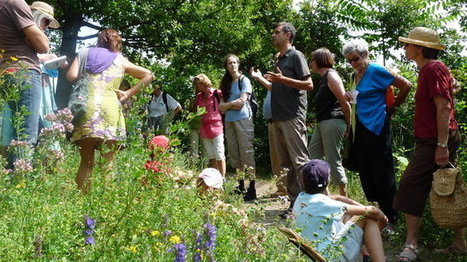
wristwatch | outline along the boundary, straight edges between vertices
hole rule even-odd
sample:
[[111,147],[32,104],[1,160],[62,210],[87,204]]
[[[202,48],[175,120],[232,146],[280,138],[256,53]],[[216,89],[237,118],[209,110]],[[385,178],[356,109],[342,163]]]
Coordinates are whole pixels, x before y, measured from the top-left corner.
[[438,141],[437,146],[444,148],[447,148],[448,146],[449,145],[445,143],[441,143],[439,142]]

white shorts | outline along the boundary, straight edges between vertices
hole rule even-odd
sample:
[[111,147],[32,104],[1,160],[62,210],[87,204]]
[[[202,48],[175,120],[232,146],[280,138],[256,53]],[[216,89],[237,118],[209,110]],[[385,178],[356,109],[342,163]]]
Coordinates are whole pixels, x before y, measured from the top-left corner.
[[[348,221],[346,224],[340,223],[336,224],[337,234],[334,240],[343,246],[344,253],[339,261],[357,261],[361,254],[360,252],[363,244],[363,230],[357,225],[352,221]],[[338,241],[342,239],[342,242]]]
[[224,137],[223,133],[211,139],[207,138],[202,138],[202,142],[205,150],[205,156],[207,159],[224,160],[225,158]]

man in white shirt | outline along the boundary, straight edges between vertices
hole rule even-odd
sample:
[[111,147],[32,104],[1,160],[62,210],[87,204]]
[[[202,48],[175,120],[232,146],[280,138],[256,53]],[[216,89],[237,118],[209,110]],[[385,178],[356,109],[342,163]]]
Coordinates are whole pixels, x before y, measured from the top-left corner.
[[170,123],[175,115],[177,115],[181,110],[181,105],[170,95],[162,91],[162,83],[154,83],[154,91],[152,94],[152,96],[147,108],[148,112],[147,126],[154,131],[155,134],[168,134],[168,123]]

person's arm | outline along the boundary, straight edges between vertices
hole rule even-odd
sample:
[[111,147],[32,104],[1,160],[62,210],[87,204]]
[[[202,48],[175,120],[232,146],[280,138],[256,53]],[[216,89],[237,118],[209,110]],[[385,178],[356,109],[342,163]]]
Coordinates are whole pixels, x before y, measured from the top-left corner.
[[328,81],[328,84],[329,88],[334,95],[338,101],[341,107],[344,114],[345,121],[347,125],[347,131],[350,130],[351,120],[351,109],[350,104],[347,97],[346,96],[345,90],[341,79],[337,73],[335,72],[329,72],[327,77]]
[[381,210],[373,206],[363,206],[349,205],[346,210],[345,215],[354,216],[362,216],[376,220],[379,226],[380,230],[381,230],[387,225],[388,221],[388,219]]
[[284,76],[279,68],[278,67],[276,68],[277,72],[278,73],[271,72],[267,72],[264,76],[268,81],[273,82],[281,83],[296,89],[309,91],[313,90],[313,83],[310,76],[306,76],[301,79],[295,79]]
[[149,70],[142,67],[136,65],[125,59],[124,65],[125,69],[125,73],[129,74],[129,75],[134,77],[140,79],[137,84],[128,90],[126,91],[116,90],[117,93],[121,102],[122,102],[128,99],[140,91],[142,87],[148,85],[154,78],[154,77]]
[[394,86],[399,89],[399,91],[397,96],[395,99],[394,106],[397,107],[401,105],[406,99],[410,91],[412,85],[411,84],[408,80],[403,77],[397,74],[392,84]]
[[78,57],[79,56],[75,57],[75,58],[70,66],[66,75],[68,81],[72,83],[75,83],[77,80],[78,82],[78,69],[79,71],[78,64]]
[[182,110],[182,109],[181,105],[178,105],[172,112],[172,113],[174,116],[181,112]]
[[435,161],[438,166],[444,166],[448,164],[449,160],[449,151],[447,145],[448,141],[449,127],[451,105],[449,100],[440,96],[435,96],[434,101],[436,108],[437,135],[437,139],[438,145],[435,152]]
[[363,206],[365,206],[364,205],[356,201],[341,195],[330,195],[330,198],[334,200],[342,202],[350,205]]
[[32,25],[22,29],[23,32],[25,36],[25,40],[27,44],[31,46],[37,53],[47,53],[49,49],[49,41],[47,37],[41,29],[36,25]]
[[264,78],[262,74],[259,70],[254,68],[255,67],[251,67],[250,70],[250,74],[254,80],[255,79],[257,81],[264,87],[268,90],[271,91],[272,87],[272,83],[268,81],[268,80]]
[[245,92],[242,92],[239,98],[235,100],[228,102],[224,102],[224,100],[222,100],[221,104],[219,106],[221,110],[221,111],[225,111],[229,109],[236,110],[241,110],[245,104],[248,98],[249,94]]

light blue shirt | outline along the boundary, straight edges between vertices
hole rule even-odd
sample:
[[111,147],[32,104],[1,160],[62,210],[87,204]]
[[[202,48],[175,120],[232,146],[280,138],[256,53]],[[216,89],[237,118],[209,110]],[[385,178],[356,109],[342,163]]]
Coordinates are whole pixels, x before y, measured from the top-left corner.
[[263,115],[264,119],[268,120],[272,119],[271,101],[271,91],[269,90],[268,89],[267,94],[264,100],[263,107]]
[[318,252],[324,256],[331,253],[335,253],[336,249],[336,243],[333,242],[333,238],[337,235],[342,224],[341,219],[346,210],[346,204],[342,202],[333,200],[330,197],[323,194],[308,194],[302,191],[298,196],[294,204],[293,211],[295,218],[295,224],[297,229],[301,230],[300,235],[307,240],[312,241]]
[[[230,102],[239,98],[241,94],[245,92],[251,95],[252,91],[252,87],[249,79],[242,75],[239,87],[239,80],[232,82],[230,90],[231,92],[227,102]],[[242,120],[252,116],[250,106],[247,101],[241,110],[236,110],[230,109],[225,112],[225,121],[232,122]]]
[[395,78],[390,72],[380,65],[370,63],[357,87],[358,92],[357,99],[357,116],[359,121],[368,129],[376,135],[380,135],[385,123],[386,115],[386,90],[391,85]]

